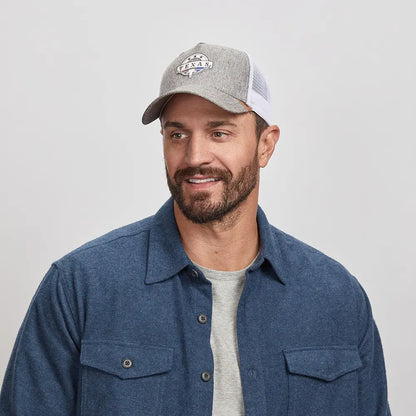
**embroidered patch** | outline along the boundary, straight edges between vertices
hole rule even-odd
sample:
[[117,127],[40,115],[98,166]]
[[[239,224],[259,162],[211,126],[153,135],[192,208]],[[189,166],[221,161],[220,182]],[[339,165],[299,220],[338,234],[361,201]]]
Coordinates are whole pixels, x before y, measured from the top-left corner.
[[209,69],[213,67],[213,62],[209,61],[208,57],[206,55],[199,53],[188,56],[184,61],[183,61],[181,65],[177,67],[177,73],[192,78],[193,74],[202,72],[205,69]]

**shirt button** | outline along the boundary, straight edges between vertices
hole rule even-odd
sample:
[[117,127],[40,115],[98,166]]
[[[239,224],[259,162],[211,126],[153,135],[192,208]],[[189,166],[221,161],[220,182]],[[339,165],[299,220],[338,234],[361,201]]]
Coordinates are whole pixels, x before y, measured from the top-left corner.
[[122,360],[122,367],[126,369],[131,368],[133,364],[132,360],[131,360],[127,358],[126,358]]
[[201,379],[205,382],[209,382],[211,380],[211,376],[210,372],[206,371],[205,371],[201,373]]
[[198,278],[199,274],[198,274],[197,270],[193,269],[191,271],[191,276],[194,278]]
[[208,322],[208,316],[204,314],[199,314],[198,317],[198,321],[200,324],[204,324]]

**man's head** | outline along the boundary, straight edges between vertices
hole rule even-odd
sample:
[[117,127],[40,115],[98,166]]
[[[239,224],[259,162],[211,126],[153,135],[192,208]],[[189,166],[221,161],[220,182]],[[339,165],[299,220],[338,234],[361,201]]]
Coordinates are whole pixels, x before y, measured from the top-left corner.
[[[199,44],[192,50],[185,52],[172,63],[165,72],[162,82],[160,97],[152,102],[143,115],[143,122],[147,124],[157,118],[161,120],[161,130],[164,140],[164,154],[168,186],[176,203],[185,217],[196,223],[208,223],[221,221],[246,201],[250,201],[257,206],[258,190],[259,168],[266,166],[280,134],[277,126],[269,126],[263,117],[270,119],[270,106],[267,85],[262,77],[264,97],[258,98],[258,91],[253,91],[253,66],[247,55],[243,52],[212,45]],[[256,87],[259,91],[259,73],[256,68]],[[236,80],[236,74],[246,74]]]

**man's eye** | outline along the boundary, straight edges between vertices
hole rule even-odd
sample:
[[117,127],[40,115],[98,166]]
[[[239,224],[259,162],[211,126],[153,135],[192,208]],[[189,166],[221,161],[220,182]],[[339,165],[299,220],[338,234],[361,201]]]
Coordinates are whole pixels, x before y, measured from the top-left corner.
[[181,139],[186,137],[187,136],[183,133],[172,133],[171,136],[171,138],[176,139]]
[[223,138],[227,136],[227,134],[223,132],[217,131],[213,133],[214,137],[217,138]]

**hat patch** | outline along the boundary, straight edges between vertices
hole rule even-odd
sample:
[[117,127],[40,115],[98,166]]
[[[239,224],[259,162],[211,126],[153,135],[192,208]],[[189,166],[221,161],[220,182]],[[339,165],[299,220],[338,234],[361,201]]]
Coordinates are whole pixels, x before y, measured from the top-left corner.
[[211,69],[213,65],[213,62],[209,60],[207,56],[201,53],[197,53],[189,56],[183,61],[181,65],[177,67],[176,73],[186,76],[190,78],[195,74],[199,73],[206,69]]

